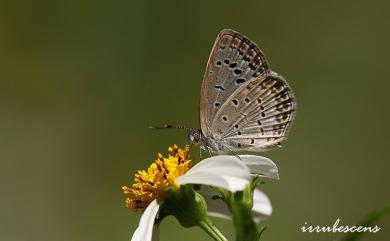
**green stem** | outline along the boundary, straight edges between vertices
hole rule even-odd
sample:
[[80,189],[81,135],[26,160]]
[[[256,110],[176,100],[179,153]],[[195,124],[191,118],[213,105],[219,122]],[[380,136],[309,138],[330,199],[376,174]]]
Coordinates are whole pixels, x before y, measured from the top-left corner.
[[210,220],[204,220],[206,221],[202,221],[199,226],[207,233],[216,241],[228,241],[224,236],[213,224]]
[[233,221],[236,231],[236,241],[253,241],[258,240],[258,228],[256,224],[253,220],[251,209],[248,209],[246,205],[242,203],[238,202],[237,202],[229,208],[232,214],[232,217]]

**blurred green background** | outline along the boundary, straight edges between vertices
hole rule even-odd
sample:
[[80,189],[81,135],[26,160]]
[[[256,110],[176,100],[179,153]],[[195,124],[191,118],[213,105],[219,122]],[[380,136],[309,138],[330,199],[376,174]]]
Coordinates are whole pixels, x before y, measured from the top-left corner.
[[[0,1],[0,240],[13,241],[85,241],[128,240],[138,223],[140,215],[125,208],[120,186],[132,183],[134,171],[148,167],[158,152],[164,152],[173,142],[183,146],[187,141],[185,133],[178,131],[150,131],[147,126],[169,123],[198,127],[198,103],[201,82],[210,50],[219,31],[224,28],[232,28],[250,37],[265,53],[272,67],[289,81],[298,98],[298,113],[289,138],[281,149],[263,153],[279,165],[281,181],[267,181],[264,189],[273,203],[274,215],[266,222],[269,226],[262,239],[270,241],[290,240],[294,241],[337,240],[344,235],[330,233],[314,234],[302,233],[299,228],[304,224],[332,226],[338,217],[345,224],[352,225],[369,212],[390,202],[389,152],[390,116],[389,110],[390,18],[388,1],[312,1],[308,0],[286,1],[74,1]],[[163,221],[161,240],[212,240],[198,228],[183,229],[173,217]],[[376,234],[366,235],[363,240],[390,240],[389,226],[390,217],[386,217],[378,223],[384,229]],[[234,238],[230,222],[217,220],[215,224]]]

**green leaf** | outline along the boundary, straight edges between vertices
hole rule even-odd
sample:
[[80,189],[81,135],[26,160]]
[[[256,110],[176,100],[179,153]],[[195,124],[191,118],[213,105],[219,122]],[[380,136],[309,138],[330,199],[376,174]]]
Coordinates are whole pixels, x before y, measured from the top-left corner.
[[[360,226],[367,227],[372,226],[372,224],[378,220],[383,217],[387,214],[390,213],[390,204],[384,207],[385,208],[378,209],[369,214],[360,222],[355,226]],[[361,233],[357,232],[353,232],[355,233],[350,233],[344,237],[341,241],[356,241],[361,238],[364,233],[364,232]]]
[[257,235],[257,240],[260,240],[260,238],[263,233],[268,227],[269,226],[261,226],[260,228],[259,226],[258,237]]

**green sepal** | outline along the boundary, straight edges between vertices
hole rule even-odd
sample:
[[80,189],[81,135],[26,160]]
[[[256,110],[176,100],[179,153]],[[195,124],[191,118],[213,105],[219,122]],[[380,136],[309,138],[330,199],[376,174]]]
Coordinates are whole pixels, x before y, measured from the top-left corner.
[[188,227],[199,226],[200,223],[207,219],[207,208],[206,203],[203,197],[193,189],[192,185],[181,185],[178,190],[172,187],[166,188],[166,195],[162,204],[160,208],[159,218],[160,222],[164,217],[171,215],[175,216],[179,222],[183,227]]
[[216,241],[228,241],[223,235],[213,224],[207,215],[207,207],[206,203],[204,199],[199,193],[195,191],[193,185],[181,185],[179,189],[171,187],[166,189],[166,195],[163,202],[161,203],[159,215],[156,222],[159,223],[167,216],[172,215],[176,217],[176,218],[182,226],[187,228],[195,226],[199,226],[206,232]]

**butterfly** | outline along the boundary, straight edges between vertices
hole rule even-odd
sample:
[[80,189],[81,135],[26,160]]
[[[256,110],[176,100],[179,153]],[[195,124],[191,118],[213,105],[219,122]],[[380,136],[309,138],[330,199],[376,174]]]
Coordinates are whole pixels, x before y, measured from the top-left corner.
[[158,128],[166,128],[187,129],[190,142],[212,153],[247,151],[266,151],[281,146],[280,142],[287,138],[288,132],[296,112],[296,103],[294,95],[288,83],[278,74],[270,69],[268,62],[261,50],[253,42],[243,35],[230,29],[224,29],[219,34],[212,49],[207,65],[201,88],[200,99],[200,129],[195,129],[190,127],[166,125]]

